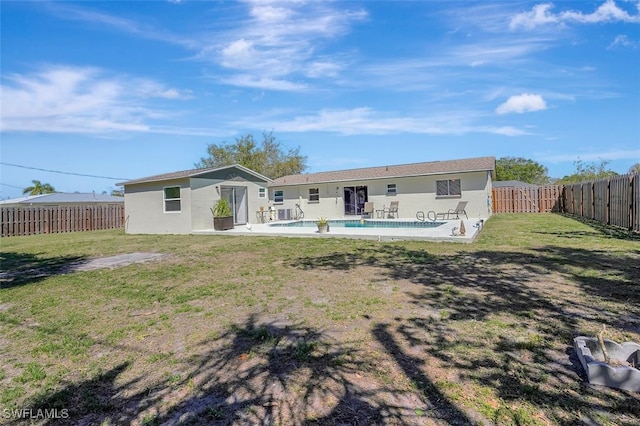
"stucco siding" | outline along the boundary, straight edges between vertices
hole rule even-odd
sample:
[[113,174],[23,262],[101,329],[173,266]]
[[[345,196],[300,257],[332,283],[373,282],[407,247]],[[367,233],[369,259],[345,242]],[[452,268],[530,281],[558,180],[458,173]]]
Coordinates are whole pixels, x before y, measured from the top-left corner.
[[[266,194],[267,183],[262,181],[256,181],[251,175],[244,173],[239,173],[230,179],[224,179],[225,176],[216,175],[193,178],[191,179],[192,225],[193,230],[211,229],[213,225],[211,209],[220,197],[222,187],[235,187],[246,188],[247,194],[247,221],[250,223],[257,223],[257,218],[256,212],[261,205],[266,209],[268,205],[268,200],[266,197],[262,199],[259,198],[259,187],[265,188],[265,196]],[[247,180],[253,178],[255,181]]]
[[[271,187],[269,199],[273,200],[275,190],[284,190],[284,203],[273,205],[277,209],[290,209],[294,212],[296,203],[300,203],[306,219],[314,219],[321,216],[335,218],[344,216],[344,187],[361,186],[367,186],[368,201],[374,203],[374,210],[380,210],[389,206],[392,201],[399,201],[399,216],[403,218],[415,218],[417,211],[426,211],[445,212],[456,207],[459,201],[468,201],[466,210],[470,217],[485,218],[490,215],[487,206],[487,199],[490,195],[490,174],[485,171],[449,174],[370,180],[277,187]],[[460,179],[461,191],[461,196],[436,196],[436,190],[437,180]],[[320,198],[318,202],[309,202],[309,188],[318,188]],[[395,184],[397,192],[394,196],[387,193],[387,184]]]
[[[191,199],[188,179],[129,185],[125,186],[125,212],[126,218],[125,229],[127,233],[134,234],[185,234],[191,232]],[[180,212],[165,212],[164,199],[164,187],[180,186]]]

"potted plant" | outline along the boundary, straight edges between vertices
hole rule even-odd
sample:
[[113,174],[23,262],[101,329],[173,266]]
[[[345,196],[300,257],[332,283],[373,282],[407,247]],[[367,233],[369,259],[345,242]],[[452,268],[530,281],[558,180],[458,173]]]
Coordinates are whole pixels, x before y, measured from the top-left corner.
[[318,232],[321,233],[325,233],[328,231],[328,227],[329,223],[328,219],[323,217],[320,217],[317,221],[316,223],[318,228]]
[[233,217],[230,204],[227,199],[220,198],[211,210],[213,217],[214,226],[214,230],[226,230],[234,228]]

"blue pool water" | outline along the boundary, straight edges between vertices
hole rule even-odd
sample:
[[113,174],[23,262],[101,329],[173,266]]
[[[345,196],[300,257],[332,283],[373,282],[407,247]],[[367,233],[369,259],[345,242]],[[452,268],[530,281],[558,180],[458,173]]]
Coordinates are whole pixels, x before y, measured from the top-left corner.
[[[434,228],[446,223],[444,222],[433,222],[427,221],[423,222],[419,221],[389,221],[371,220],[349,219],[339,219],[335,220],[329,220],[329,227],[352,228]],[[273,223],[268,226],[275,227],[304,227],[317,228],[316,221],[312,220],[303,220],[285,223]]]

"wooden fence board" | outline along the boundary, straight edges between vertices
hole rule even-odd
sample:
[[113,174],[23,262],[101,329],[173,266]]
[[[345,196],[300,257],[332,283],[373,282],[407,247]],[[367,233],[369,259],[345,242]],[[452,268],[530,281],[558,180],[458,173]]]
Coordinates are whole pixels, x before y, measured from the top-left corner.
[[561,186],[548,185],[535,188],[494,188],[492,192],[493,205],[493,213],[563,212],[602,222],[611,225],[622,227],[640,233],[640,174],[636,174],[616,176],[604,179]]
[[600,180],[594,182],[593,187],[593,193],[594,213],[593,217],[594,219],[603,223],[609,223],[609,180]]
[[631,223],[632,194],[631,190],[632,186],[629,175],[624,175],[622,176],[617,176],[610,179],[610,224],[626,228],[631,228]]
[[582,215],[589,219],[594,219],[593,182],[585,182],[581,184],[582,200]]
[[631,187],[632,197],[632,231],[640,233],[640,174],[635,174],[632,179]]
[[123,228],[125,219],[124,206],[120,205],[92,205],[90,206],[38,207],[27,207],[1,208],[0,218],[2,222],[1,232],[2,237],[30,235],[48,233],[59,233]]
[[530,213],[558,211],[561,204],[562,186],[548,185],[547,186],[531,187],[527,187],[521,188],[517,187],[503,188],[494,188],[492,194],[492,205],[494,213],[510,213],[525,212]]

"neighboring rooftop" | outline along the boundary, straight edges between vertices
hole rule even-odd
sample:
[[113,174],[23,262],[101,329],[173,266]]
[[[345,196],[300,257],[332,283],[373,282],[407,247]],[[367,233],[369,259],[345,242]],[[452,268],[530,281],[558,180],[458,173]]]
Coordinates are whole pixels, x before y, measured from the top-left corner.
[[453,173],[483,171],[495,172],[495,157],[480,157],[467,159],[427,162],[399,165],[395,165],[315,173],[284,176],[274,180],[270,186],[284,186],[304,184],[349,181],[399,177],[406,177]]
[[113,196],[105,194],[85,193],[52,193],[50,194],[45,194],[22,197],[0,201],[0,205],[7,205],[11,204],[28,205],[73,203],[80,204],[107,203],[124,203],[124,197]]
[[256,172],[238,164],[220,167],[192,169],[155,175],[131,180],[124,182],[116,183],[120,186],[143,183],[172,180],[186,178],[196,177],[203,174],[209,173],[232,168],[238,168],[259,178],[268,182],[272,180]]

